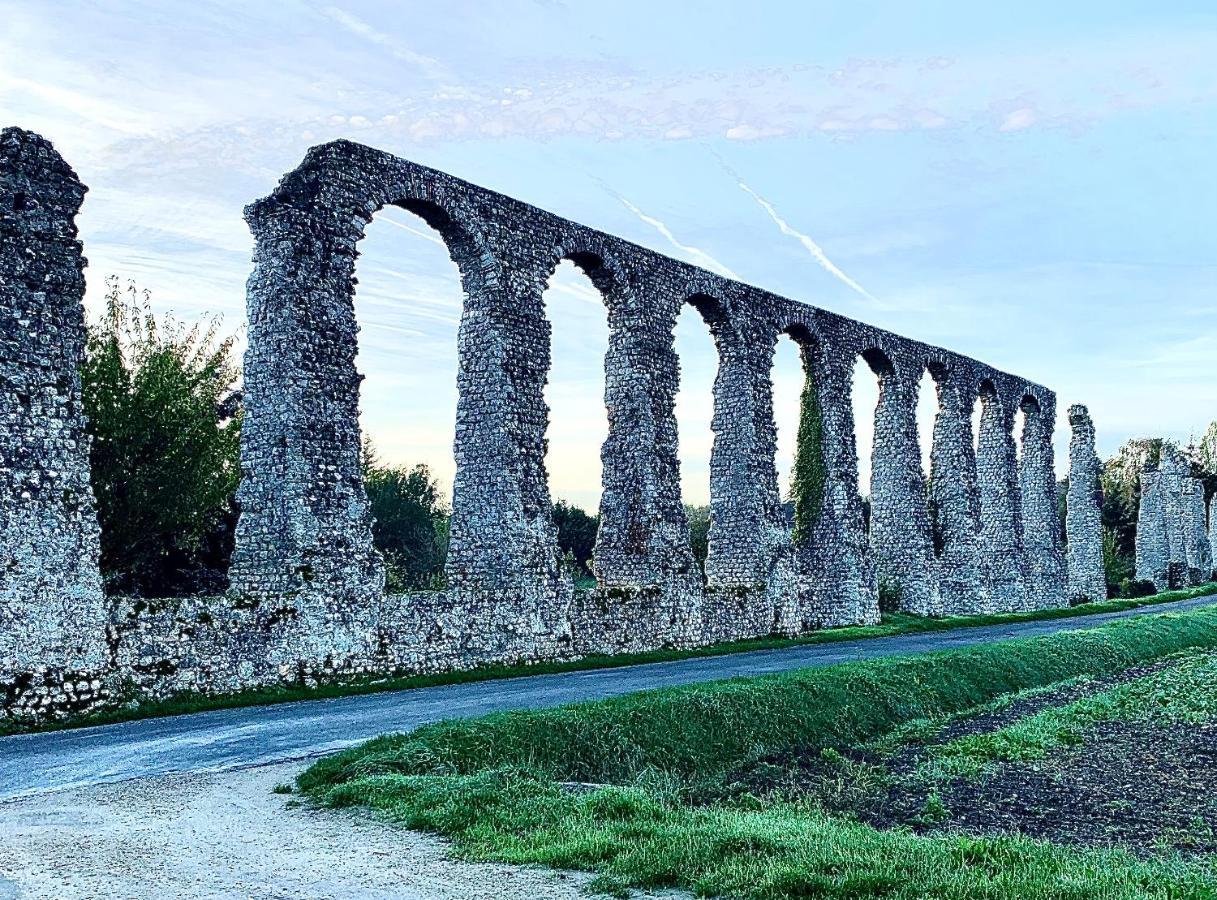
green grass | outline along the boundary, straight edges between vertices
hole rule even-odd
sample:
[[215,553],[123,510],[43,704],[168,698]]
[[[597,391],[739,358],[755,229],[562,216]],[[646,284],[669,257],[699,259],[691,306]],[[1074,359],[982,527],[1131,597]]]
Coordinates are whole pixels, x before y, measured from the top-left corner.
[[1168,723],[1199,724],[1217,720],[1217,691],[1206,688],[1217,681],[1217,653],[1195,652],[1161,670],[1067,704],[1045,709],[991,732],[964,736],[929,748],[931,758],[924,773],[931,776],[975,776],[997,762],[1026,761],[1042,758],[1052,751],[1082,743],[1088,729],[1101,722],[1116,720],[1155,720]]
[[[1023,839],[916,835],[906,831],[882,831],[830,816],[811,804],[745,799],[710,803],[730,771],[769,754],[790,749],[843,748],[871,741],[904,723],[969,710],[1003,695],[1080,677],[1107,674],[1187,649],[1217,647],[1217,610],[1204,609],[1111,623],[1101,627],[932,654],[855,662],[771,676],[660,690],[550,710],[523,711],[428,726],[406,736],[386,736],[315,763],[296,781],[303,795],[319,805],[367,807],[400,824],[444,834],[468,858],[584,869],[598,873],[597,888],[619,895],[627,887],[675,886],[702,894],[757,898],[826,897],[1045,897],[1064,898],[1217,897],[1217,882],[1208,860],[1140,859],[1119,851],[1078,851]],[[563,781],[611,785],[586,793],[563,790]]]
[[832,628],[793,638],[759,638],[684,650],[665,650],[609,656],[591,656],[569,661],[512,665],[485,666],[470,670],[435,674],[351,679],[311,686],[285,685],[214,695],[186,692],[159,701],[126,700],[120,706],[67,720],[35,724],[0,722],[0,735],[94,726],[141,719],[196,713],[223,709],[322,699],[545,674],[554,674],[791,647],[986,626],[1068,618],[1121,611],[1217,594],[1217,581],[1202,586],[1140,598],[1112,600],[1066,608],[1000,614],[931,618],[899,613],[886,614],[881,625]]
[[1123,900],[1209,898],[1216,895],[1211,865],[1175,857],[1141,860],[1121,851],[1077,851],[1020,838],[983,839],[956,835],[927,837],[904,831],[883,831],[826,815],[814,807],[781,803],[753,809],[741,806],[689,807],[646,788],[607,788],[577,797],[537,778],[507,770],[466,776],[431,777],[380,775],[345,783],[331,790],[325,800],[333,806],[367,806],[399,825],[449,835],[463,858],[598,872],[593,888],[622,897],[628,888],[680,887],[700,895],[740,898],[953,898],[959,900],[1054,898]]
[[766,676],[656,690],[558,708],[510,712],[425,726],[408,735],[384,737],[317,762],[303,777],[307,788],[361,774],[466,774],[507,765],[526,767],[560,780],[622,783],[649,769],[663,770],[685,779],[711,778],[755,756],[787,749],[853,746],[876,738],[905,722],[972,708],[1005,694],[1078,676],[1115,673],[1140,662],[1188,648],[1217,646],[1217,609],[1204,609],[1183,614],[1166,614],[1116,622],[1097,628],[980,645],[955,651],[866,660]]

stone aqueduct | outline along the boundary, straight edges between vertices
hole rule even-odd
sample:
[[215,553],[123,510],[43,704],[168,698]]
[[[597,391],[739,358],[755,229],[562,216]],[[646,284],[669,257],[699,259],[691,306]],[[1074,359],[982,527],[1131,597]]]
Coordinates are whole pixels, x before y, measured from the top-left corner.
[[[158,608],[102,598],[77,363],[83,347],[83,260],[73,221],[86,189],[45,139],[11,128],[0,139],[0,383],[3,392],[0,563],[0,696],[9,715],[90,708],[113,694],[115,679],[147,695],[381,671],[424,671],[708,643],[878,620],[878,584],[898,584],[902,608],[931,616],[1059,606],[1073,595],[1104,596],[1095,492],[1070,493],[1068,573],[1058,527],[1052,442],[1056,400],[1051,390],[980,362],[730,280],[391,155],[341,140],[312,149],[271,195],[245,210],[257,244],[249,283],[240,515],[228,597],[186,599]],[[460,272],[466,296],[460,327],[455,479],[447,591],[387,596],[360,475],[354,292],[358,242],[375,213],[389,204],[411,210],[438,230]],[[577,592],[560,569],[544,463],[550,342],[541,293],[562,259],[579,265],[602,293],[611,330],[604,372],[608,422],[593,591]],[[674,399],[680,377],[672,330],[685,303],[699,310],[720,356],[714,394],[710,548],[704,579],[692,555],[680,491]],[[798,342],[806,374],[799,456],[808,468],[795,502],[806,528],[793,534],[780,501],[770,375],[776,343],[783,334]],[[869,536],[864,523],[850,395],[852,367],[861,356],[878,376]],[[928,370],[938,391],[930,474],[922,471],[915,416],[918,388]],[[1093,425],[1077,406],[1070,461],[1083,484],[1095,483]],[[1025,415],[1020,454],[1013,431],[1019,411]],[[977,438],[970,419],[978,397],[983,406]]]

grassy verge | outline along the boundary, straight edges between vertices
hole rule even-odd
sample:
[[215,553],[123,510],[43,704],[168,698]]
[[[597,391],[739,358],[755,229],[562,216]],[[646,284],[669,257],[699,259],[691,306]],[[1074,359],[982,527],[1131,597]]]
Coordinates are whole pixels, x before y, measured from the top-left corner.
[[967,776],[979,774],[995,762],[1024,761],[1042,758],[1053,750],[1080,743],[1087,729],[1103,721],[1152,719],[1169,723],[1199,724],[1217,719],[1217,693],[1197,686],[1211,686],[1217,678],[1217,655],[1210,652],[1197,652],[1164,669],[1068,704],[1048,708],[991,732],[969,735],[929,748],[931,761],[927,767],[928,775]]
[[0,722],[0,735],[91,726],[240,707],[296,702],[544,674],[554,674],[800,646],[1033,621],[1061,619],[1121,611],[1217,594],[1217,581],[1190,589],[1166,592],[1143,598],[1113,600],[1065,608],[1001,614],[931,618],[899,613],[885,615],[882,624],[871,626],[851,626],[829,629],[794,638],[759,638],[687,650],[666,650],[611,656],[591,656],[569,661],[523,665],[486,666],[470,670],[436,674],[355,679],[310,686],[285,685],[217,695],[184,693],[161,701],[135,703],[62,722],[45,723],[36,727]]
[[951,900],[1006,900],[1010,898],[1053,898],[1123,900],[1213,898],[1213,872],[1206,863],[1173,858],[1142,860],[1122,851],[1078,851],[1020,838],[926,837],[903,831],[885,831],[826,815],[814,807],[781,803],[755,809],[735,804],[692,808],[645,787],[607,788],[578,797],[549,782],[507,771],[467,776],[428,777],[381,775],[342,784],[331,791],[326,801],[335,806],[364,805],[405,826],[455,837],[462,858],[598,872],[592,887],[610,895],[627,896],[627,888],[680,887],[701,896],[745,898],[947,898]]
[[[675,886],[705,894],[747,897],[1217,897],[1213,871],[1207,862],[1166,859],[1139,860],[1122,852],[1077,851],[1026,840],[913,835],[836,819],[809,805],[743,799],[698,806],[690,799],[713,795],[723,775],[752,759],[790,748],[842,748],[870,741],[904,723],[970,709],[1005,694],[1079,677],[1108,674],[1185,649],[1217,647],[1217,609],[1114,622],[1103,627],[925,655],[854,662],[772,676],[661,690],[550,710],[524,711],[428,726],[406,736],[385,737],[317,762],[297,779],[301,792],[319,804],[367,806],[402,824],[448,835],[465,857],[586,869],[600,873],[599,888],[616,893],[628,886]],[[608,785],[584,793],[563,788],[568,782]]]

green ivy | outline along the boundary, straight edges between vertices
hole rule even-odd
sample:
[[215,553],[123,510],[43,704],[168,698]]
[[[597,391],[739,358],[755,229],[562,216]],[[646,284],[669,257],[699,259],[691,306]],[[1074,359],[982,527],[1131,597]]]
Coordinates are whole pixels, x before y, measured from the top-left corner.
[[794,506],[794,517],[792,540],[796,546],[809,540],[822,510],[826,477],[823,450],[823,417],[816,380],[808,350],[803,349],[805,382],[802,394],[796,452],[791,482],[791,496]]

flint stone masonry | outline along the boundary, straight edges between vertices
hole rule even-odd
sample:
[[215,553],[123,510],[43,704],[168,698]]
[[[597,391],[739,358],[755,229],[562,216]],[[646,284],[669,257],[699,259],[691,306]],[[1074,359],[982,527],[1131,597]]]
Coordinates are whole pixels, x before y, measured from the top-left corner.
[[[974,360],[709,273],[506,197],[367,147],[340,141],[314,148],[273,193],[245,210],[256,244],[248,290],[249,342],[245,360],[239,525],[227,597],[154,603],[114,600],[103,609],[94,590],[74,633],[81,642],[103,641],[108,652],[38,668],[25,659],[0,676],[0,717],[63,717],[128,697],[157,698],[181,691],[224,692],[265,684],[458,669],[705,644],[879,620],[878,584],[906,610],[935,616],[1064,604],[1064,563],[1056,529],[1051,439],[1055,395],[1047,389]],[[440,234],[459,270],[466,293],[459,334],[454,496],[446,591],[387,596],[361,476],[355,302],[357,246],[369,221],[386,204],[416,212]],[[550,330],[541,296],[560,261],[573,260],[600,290],[609,318],[605,397],[610,430],[602,450],[603,488],[594,563],[597,588],[578,592],[559,564],[545,461]],[[54,541],[24,529],[24,565],[51,572],[60,541],[78,548],[85,575],[95,579],[96,543],[74,366],[80,347],[80,250],[70,224],[83,189],[61,162],[38,185],[59,215],[45,234],[25,227],[5,262],[45,253],[65,271],[60,292],[5,289],[6,316],[14,311],[13,348],[44,332],[55,349],[58,404],[5,420],[6,453],[44,456],[44,435],[61,420],[76,456],[61,466],[82,487],[75,517],[58,514]],[[681,373],[672,331],[685,304],[695,307],[713,338],[720,361],[714,391],[710,545],[704,575],[693,557],[681,495],[674,401]],[[778,479],[771,371],[776,344],[784,335],[798,343],[804,365],[806,441],[800,452],[816,476],[795,502],[808,516],[795,541]],[[852,366],[862,357],[880,377],[870,533],[864,524],[851,396]],[[917,443],[915,411],[921,375],[930,371],[939,403],[928,484]],[[40,296],[62,312],[53,332],[38,331],[19,313]],[[44,629],[71,585],[24,614]],[[970,414],[979,396],[985,404],[979,453],[974,452]],[[1011,430],[1019,409],[1027,416],[1020,463]],[[21,360],[4,359],[4,378],[26,377]],[[8,466],[4,488],[12,492],[25,475]]]
[[89,472],[89,446],[82,409],[79,367],[85,341],[82,301],[84,260],[74,223],[86,190],[70,167],[43,138],[14,127],[0,131],[0,673],[46,666],[94,668],[105,663],[105,611],[98,565],[99,539]]
[[1207,582],[1213,571],[1212,547],[1205,526],[1205,505],[1203,481],[1190,476],[1190,466],[1177,449],[1167,444],[1163,449],[1156,470],[1148,467],[1141,472],[1141,495],[1137,526],[1135,565],[1137,578],[1150,581],[1160,590],[1189,587]]
[[1070,463],[1066,515],[1068,592],[1072,601],[1101,601],[1107,599],[1106,581],[1103,560],[1101,519],[1103,496],[1100,480],[1101,463],[1095,449],[1095,428],[1087,408],[1081,405],[1072,405],[1068,412],[1071,431],[1069,454]]

